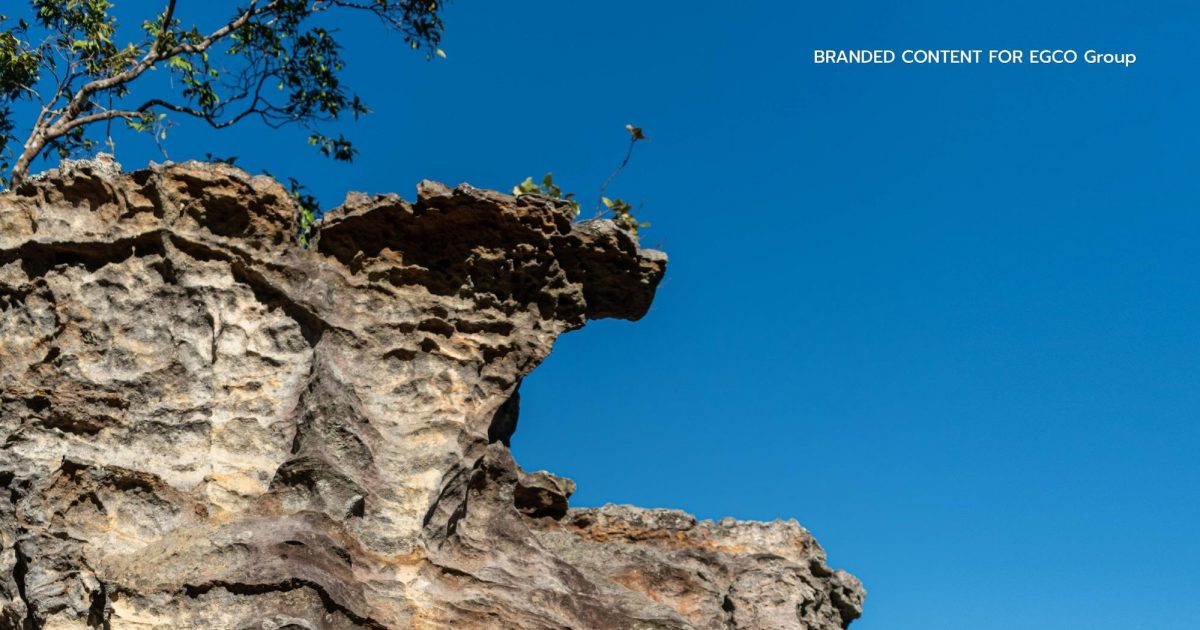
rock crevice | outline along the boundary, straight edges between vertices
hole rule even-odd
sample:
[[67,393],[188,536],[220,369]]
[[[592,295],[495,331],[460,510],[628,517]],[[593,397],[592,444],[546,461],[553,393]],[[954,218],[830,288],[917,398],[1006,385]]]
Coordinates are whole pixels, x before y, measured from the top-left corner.
[[699,522],[682,512],[622,507],[571,509],[572,481],[520,468],[507,450],[517,426],[520,381],[547,356],[556,337],[599,317],[637,319],[647,313],[667,260],[606,220],[574,223],[571,208],[555,200],[421,182],[414,204],[393,195],[351,195],[325,218],[311,250],[294,246],[296,207],[278,182],[224,165],[186,163],[124,173],[106,164],[72,161],[0,196],[0,485],[9,501],[0,501],[0,628],[842,628],[860,614],[864,590],[851,575],[830,569],[817,542],[796,523]]

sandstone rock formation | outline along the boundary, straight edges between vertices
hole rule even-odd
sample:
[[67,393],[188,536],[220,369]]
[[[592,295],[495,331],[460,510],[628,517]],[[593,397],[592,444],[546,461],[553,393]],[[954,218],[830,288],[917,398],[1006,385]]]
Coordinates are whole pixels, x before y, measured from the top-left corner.
[[699,522],[683,512],[622,507],[568,509],[573,483],[550,474],[522,472],[506,448],[516,428],[520,380],[547,356],[556,337],[596,317],[640,318],[648,308],[667,261],[604,220],[575,224],[570,209],[552,200],[422,182],[415,204],[394,196],[352,195],[325,220],[319,239],[310,251],[293,245],[293,201],[275,181],[223,165],[173,164],[125,174],[101,163],[68,163],[0,198],[0,629],[75,628],[748,628],[842,628],[860,614],[864,591],[851,575],[830,569],[817,542],[796,523]]

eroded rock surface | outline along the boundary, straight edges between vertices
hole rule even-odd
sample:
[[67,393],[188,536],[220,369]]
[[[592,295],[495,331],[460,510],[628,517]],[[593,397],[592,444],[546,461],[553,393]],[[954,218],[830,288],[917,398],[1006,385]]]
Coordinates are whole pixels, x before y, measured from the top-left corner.
[[327,218],[312,250],[293,245],[294,207],[277,182],[222,165],[182,164],[122,174],[113,168],[86,162],[65,165],[0,197],[0,628],[841,628],[860,614],[864,590],[852,576],[829,568],[816,541],[796,523],[699,522],[682,512],[619,507],[568,509],[573,483],[546,473],[524,473],[506,448],[517,425],[517,390],[522,378],[545,358],[557,336],[599,317],[640,318],[649,307],[667,260],[604,220],[575,225],[570,208],[554,201],[423,182],[415,204],[394,196],[353,195]]

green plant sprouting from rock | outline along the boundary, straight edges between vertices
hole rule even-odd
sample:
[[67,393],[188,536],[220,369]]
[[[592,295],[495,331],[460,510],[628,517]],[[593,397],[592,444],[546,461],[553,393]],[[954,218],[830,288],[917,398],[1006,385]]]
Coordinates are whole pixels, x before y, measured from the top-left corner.
[[320,204],[316,197],[308,191],[307,187],[296,179],[289,177],[289,192],[293,199],[296,206],[296,237],[301,247],[306,249],[314,244],[317,234],[317,220],[321,213]]
[[[650,223],[640,221],[634,216],[631,204],[621,198],[611,199],[605,196],[608,187],[630,162],[636,143],[646,140],[643,128],[631,125],[625,125],[630,137],[629,144],[623,160],[604,182],[600,188],[596,216],[601,217],[606,211],[611,213],[611,218],[617,226],[637,236],[640,229],[650,227]],[[553,181],[552,173],[547,172],[539,184],[530,176],[513,188],[512,194],[516,196],[531,194],[568,201],[577,216],[581,213],[581,207],[573,193],[563,193],[562,189]]]
[[639,222],[632,214],[632,208],[630,204],[624,200],[619,198],[612,200],[602,196],[601,199],[602,204],[613,214],[612,219],[617,226],[630,232],[637,234],[641,228],[650,227],[650,222]]
[[581,208],[573,193],[564,193],[559,186],[554,183],[552,173],[547,172],[539,183],[534,181],[532,177],[528,177],[522,182],[513,188],[512,195],[517,196],[528,194],[536,194],[550,198],[559,199],[567,201],[574,211],[576,217],[580,214]]

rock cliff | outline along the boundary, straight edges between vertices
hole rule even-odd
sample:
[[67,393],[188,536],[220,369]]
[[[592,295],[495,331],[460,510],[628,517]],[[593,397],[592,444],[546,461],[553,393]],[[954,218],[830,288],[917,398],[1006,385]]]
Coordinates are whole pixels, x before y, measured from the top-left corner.
[[566,505],[575,484],[546,472],[523,472],[507,449],[517,424],[520,380],[547,356],[556,337],[598,317],[638,319],[647,311],[667,261],[606,221],[574,223],[571,209],[553,200],[422,182],[414,204],[393,195],[353,195],[328,215],[311,250],[295,247],[292,198],[275,181],[223,165],[173,164],[125,174],[109,163],[66,163],[0,198],[0,629],[103,628],[746,628],[842,628],[859,615],[865,591],[850,574],[830,569],[817,542],[797,523],[699,522],[683,512],[618,506],[578,509]]

